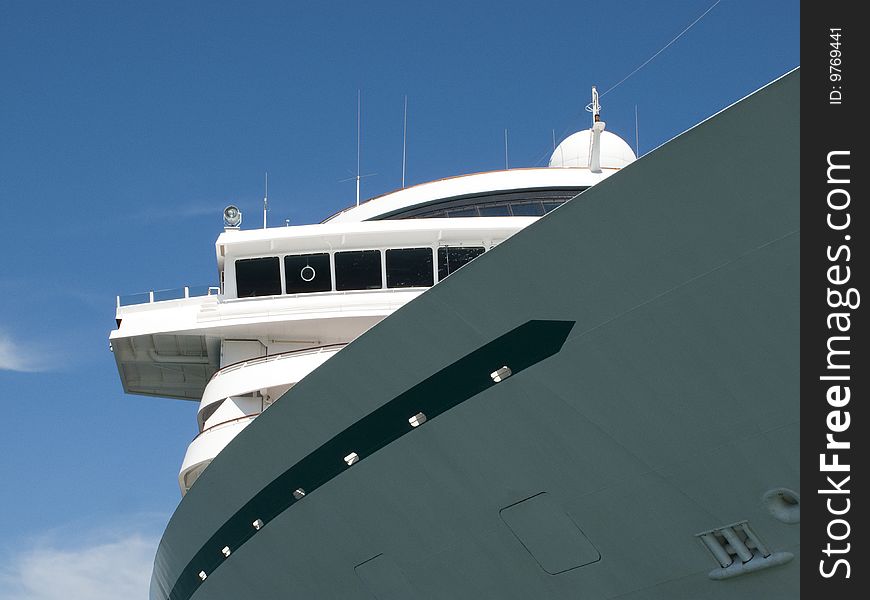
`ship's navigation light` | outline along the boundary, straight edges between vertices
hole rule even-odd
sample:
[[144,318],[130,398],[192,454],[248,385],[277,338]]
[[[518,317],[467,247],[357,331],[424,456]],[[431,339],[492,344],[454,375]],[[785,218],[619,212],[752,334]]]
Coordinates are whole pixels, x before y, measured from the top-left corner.
[[242,214],[238,207],[234,205],[228,205],[223,212],[224,223],[225,227],[233,228],[237,228],[240,226],[242,219]]
[[490,376],[494,382],[498,383],[511,376],[512,372],[510,368],[506,366],[504,366],[491,373]]
[[300,488],[297,488],[293,493],[293,497],[297,500],[298,500],[305,496],[306,493],[304,489]]
[[426,415],[424,413],[420,412],[408,419],[408,420],[412,427],[417,427],[423,424],[427,419]]
[[255,530],[259,530],[260,529],[264,526],[264,522],[260,519],[256,519],[252,524]]
[[229,557],[231,553],[230,547],[226,546],[222,549],[222,553],[224,557]]
[[200,571],[198,575],[201,580],[201,581],[205,581],[207,577],[207,574],[204,572],[206,571]]
[[349,467],[359,461],[359,456],[356,452],[351,452],[351,453],[344,457],[344,461],[346,462]]

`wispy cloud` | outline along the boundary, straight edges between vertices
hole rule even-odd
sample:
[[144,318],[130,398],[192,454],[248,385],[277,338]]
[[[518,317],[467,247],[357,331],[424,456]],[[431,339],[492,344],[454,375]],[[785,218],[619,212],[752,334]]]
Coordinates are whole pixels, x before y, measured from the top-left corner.
[[140,210],[136,212],[122,213],[118,218],[121,220],[144,221],[150,222],[169,219],[186,219],[199,217],[211,214],[217,219],[221,217],[223,206],[200,204],[188,204],[184,205],[174,206],[170,208],[150,208],[146,210]]
[[51,361],[40,359],[41,353],[31,345],[26,344],[16,341],[10,336],[2,331],[0,331],[0,370],[5,370],[23,372],[33,372],[45,370],[51,365]]
[[43,541],[6,561],[0,569],[0,598],[7,600],[61,600],[76,599],[99,600],[147,600],[150,576],[158,540],[140,532],[117,532],[113,534],[104,534],[86,544],[75,547],[64,547],[57,543]]

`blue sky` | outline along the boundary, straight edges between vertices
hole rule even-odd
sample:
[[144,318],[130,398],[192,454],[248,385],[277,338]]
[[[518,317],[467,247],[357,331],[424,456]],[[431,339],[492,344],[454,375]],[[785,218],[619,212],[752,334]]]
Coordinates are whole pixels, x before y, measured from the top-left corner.
[[[123,395],[106,339],[114,323],[114,295],[216,282],[214,239],[221,230],[221,208],[238,203],[252,228],[260,221],[264,170],[270,172],[270,223],[313,223],[352,203],[356,160],[356,94],[362,90],[362,165],[364,198],[394,190],[401,185],[403,95],[408,95],[408,183],[504,167],[504,128],[509,130],[510,166],[534,166],[550,153],[552,138],[588,127],[589,87],[607,90],[654,54],[713,4],[714,0],[643,2],[308,3],[272,2],[57,2],[0,0],[0,207],[7,218],[0,244],[5,261],[0,276],[0,394],[5,420],[0,442],[0,551],[10,559],[0,569],[0,598],[114,597],[128,584],[127,598],[145,598],[154,544],[179,499],[176,472],[194,432],[196,403]],[[634,105],[638,105],[640,150],[644,153],[799,64],[799,2],[723,0],[703,19],[644,68],[601,99],[607,128],[634,143]],[[113,580],[92,566],[108,562],[122,580]],[[51,566],[53,578],[37,575]]]

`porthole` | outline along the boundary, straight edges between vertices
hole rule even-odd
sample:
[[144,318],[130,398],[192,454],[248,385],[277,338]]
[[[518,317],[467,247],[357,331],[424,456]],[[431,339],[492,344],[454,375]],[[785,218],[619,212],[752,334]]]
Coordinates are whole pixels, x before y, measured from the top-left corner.
[[307,265],[300,270],[300,277],[303,281],[308,282],[313,281],[316,275],[315,269],[309,265]]
[[776,488],[768,491],[762,496],[762,502],[773,517],[782,522],[788,524],[800,523],[800,504],[799,495],[795,492],[787,488]]

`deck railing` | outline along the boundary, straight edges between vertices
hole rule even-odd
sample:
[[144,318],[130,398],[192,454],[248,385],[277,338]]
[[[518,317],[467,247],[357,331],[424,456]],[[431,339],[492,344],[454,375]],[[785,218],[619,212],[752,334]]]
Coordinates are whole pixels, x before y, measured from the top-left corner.
[[224,374],[253,365],[306,355],[317,354],[327,351],[340,349],[348,344],[345,343],[332,344],[294,350],[249,359],[230,364],[221,368],[213,374],[210,380],[213,380]]
[[202,435],[213,431],[214,430],[221,429],[227,426],[246,420],[252,420],[263,413],[262,412],[247,414],[226,420],[203,429],[195,435],[191,442],[192,443],[202,436]]
[[185,286],[181,288],[154,290],[139,293],[116,296],[116,305],[118,308],[125,306],[154,303],[162,301],[182,299],[194,297],[219,295],[221,289],[216,286],[199,285],[201,286]]

